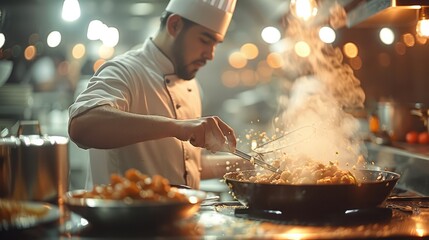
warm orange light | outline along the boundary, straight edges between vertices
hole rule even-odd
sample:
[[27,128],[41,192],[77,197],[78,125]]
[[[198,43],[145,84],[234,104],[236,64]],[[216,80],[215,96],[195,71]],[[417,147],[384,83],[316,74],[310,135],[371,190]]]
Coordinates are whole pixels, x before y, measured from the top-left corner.
[[247,64],[247,59],[245,55],[243,53],[239,52],[233,52],[229,57],[229,64],[233,67],[239,69],[245,67]]
[[272,68],[280,68],[284,65],[284,61],[282,57],[279,53],[273,52],[274,53],[270,53],[267,57],[267,61],[266,59],[268,65]]
[[24,52],[24,56],[26,60],[31,60],[35,58],[37,51],[35,46],[33,45],[31,45],[27,47]]
[[99,50],[99,54],[100,58],[106,59],[110,59],[113,56],[114,52],[115,51],[113,47],[110,47],[103,44],[103,45],[100,46]]
[[301,19],[305,21],[308,21],[312,19],[317,14],[318,10],[318,5],[316,0],[292,0],[290,3],[290,10],[293,15],[299,19]]
[[416,31],[418,36],[419,35],[421,37],[429,38],[429,7],[421,7],[418,14],[418,21],[416,27]]
[[83,57],[85,54],[85,46],[82,44],[77,44],[73,47],[72,51],[72,55],[75,59],[79,59]]
[[247,59],[254,59],[258,56],[259,52],[258,48],[255,44],[249,43],[245,43],[240,49],[241,52],[245,55]]
[[351,58],[350,61],[350,66],[353,68],[351,69],[358,70],[362,68],[362,61],[360,57],[358,56],[354,58]]
[[103,59],[99,59],[94,63],[93,68],[94,72],[96,72],[99,68],[101,65],[105,63],[105,60]]
[[354,43],[350,42],[346,43],[343,47],[343,51],[345,55],[349,58],[355,58],[358,54],[358,48]]
[[404,43],[400,42],[397,42],[395,45],[395,51],[396,51],[398,55],[405,55],[406,51],[406,47]]
[[294,46],[294,50],[297,55],[304,58],[309,56],[311,53],[311,49],[309,45],[306,42],[302,41],[298,41]]
[[428,38],[420,36],[417,34],[415,37],[417,42],[422,45],[426,44],[428,40]]
[[408,47],[413,47],[415,44],[415,39],[413,35],[409,33],[407,33],[402,36],[402,37],[404,44]]

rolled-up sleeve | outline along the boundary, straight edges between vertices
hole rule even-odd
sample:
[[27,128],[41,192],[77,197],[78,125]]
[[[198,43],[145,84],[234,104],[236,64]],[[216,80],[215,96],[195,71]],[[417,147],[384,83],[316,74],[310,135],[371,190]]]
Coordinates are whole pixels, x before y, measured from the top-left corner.
[[126,79],[130,78],[124,66],[116,61],[112,62],[109,62],[103,65],[89,81],[86,89],[78,96],[73,104],[69,108],[69,115],[71,119],[95,107],[103,105],[109,105],[120,110],[125,111],[129,110],[130,97],[129,84]]

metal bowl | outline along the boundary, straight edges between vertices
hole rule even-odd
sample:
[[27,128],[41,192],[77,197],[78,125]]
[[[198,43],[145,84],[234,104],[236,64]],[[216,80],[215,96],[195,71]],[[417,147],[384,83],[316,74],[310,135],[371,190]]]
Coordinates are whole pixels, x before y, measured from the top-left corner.
[[76,190],[67,192],[64,197],[64,202],[69,210],[78,214],[87,220],[90,224],[97,225],[133,226],[138,226],[159,225],[189,218],[195,214],[200,209],[200,203],[206,198],[206,193],[202,191],[190,189],[177,189],[178,192],[183,194],[187,197],[187,201],[154,201],[136,200],[130,201],[114,200],[74,197],[78,194],[81,194],[87,190]]

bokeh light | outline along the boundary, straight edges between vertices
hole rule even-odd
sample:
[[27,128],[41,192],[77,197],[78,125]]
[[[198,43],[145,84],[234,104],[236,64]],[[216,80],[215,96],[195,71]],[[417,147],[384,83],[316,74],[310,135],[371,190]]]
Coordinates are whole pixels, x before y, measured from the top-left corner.
[[103,45],[100,46],[99,51],[98,53],[100,58],[106,59],[110,59],[114,54],[115,50],[113,47],[107,46],[103,44]]
[[318,5],[316,0],[291,0],[290,5],[290,10],[294,16],[301,20],[308,21],[312,19],[317,14],[318,10]]
[[419,20],[416,25],[416,31],[419,36],[429,38],[429,19],[421,19],[423,20]]
[[274,43],[278,42],[281,38],[281,34],[279,30],[277,28],[270,26],[268,27],[266,27],[262,30],[261,35],[262,39],[266,42],[271,44]]
[[414,37],[416,37],[416,41],[420,44],[423,45],[427,43],[428,39],[428,38],[420,36],[418,34]]
[[0,33],[0,48],[2,48],[4,46],[5,42],[5,35],[2,33]]
[[239,52],[233,52],[229,57],[229,64],[233,67],[239,69],[245,67],[247,64],[247,59],[245,55],[243,53]]
[[75,59],[79,59],[83,57],[85,54],[86,50],[84,45],[80,43],[78,44],[77,44],[73,47],[72,51],[72,55]]
[[311,53],[311,51],[310,47],[307,43],[303,41],[298,41],[294,46],[294,50],[297,55],[304,58],[304,57],[308,57]]
[[249,43],[245,43],[240,49],[240,50],[245,56],[248,60],[254,59],[258,56],[259,52],[258,48],[255,44]]
[[385,44],[387,45],[391,45],[394,42],[395,36],[393,32],[390,28],[382,28],[379,33],[380,40]]
[[395,45],[395,50],[398,55],[405,55],[406,51],[406,47],[404,43],[400,42],[397,42]]
[[47,40],[47,45],[52,48],[57,47],[61,42],[61,33],[57,31],[53,31],[48,35]]
[[37,53],[36,47],[33,45],[31,45],[27,47],[24,51],[24,56],[26,60],[30,60],[29,61],[34,59]]
[[103,33],[100,39],[103,43],[105,45],[109,47],[114,47],[118,44],[119,40],[119,32],[117,28],[113,27],[108,27],[106,31],[104,32]]
[[273,52],[274,53],[270,53],[267,57],[267,61],[266,59],[268,65],[272,68],[279,68],[283,67],[284,63],[284,61],[282,57],[279,53]]
[[354,57],[356,58],[352,58],[348,61],[350,62],[350,67],[351,65],[352,69],[356,70],[360,70],[362,67],[362,59],[358,56]]
[[106,60],[104,59],[98,59],[98,60],[94,62],[93,67],[94,72],[95,72],[100,68],[102,64],[104,64]]
[[402,35],[402,39],[404,43],[407,47],[413,47],[415,44],[415,39],[413,35],[409,33],[407,33]]
[[358,56],[358,52],[359,52],[358,48],[355,43],[349,42],[343,46],[343,51],[346,57],[347,56],[349,58],[354,58]]
[[334,30],[332,28],[325,26],[326,27],[322,27],[319,31],[319,37],[321,40],[322,41],[326,43],[332,43],[334,42],[336,38],[336,34]]

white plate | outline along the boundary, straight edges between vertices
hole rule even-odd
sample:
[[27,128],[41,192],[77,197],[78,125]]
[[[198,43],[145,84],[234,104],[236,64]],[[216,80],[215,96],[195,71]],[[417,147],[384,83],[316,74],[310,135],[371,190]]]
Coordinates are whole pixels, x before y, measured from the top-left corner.
[[[44,214],[39,216],[35,215],[31,216],[32,215],[26,216],[25,215],[12,219],[12,221],[2,221],[0,218],[0,232],[3,231],[19,230],[31,228],[36,226],[57,220],[60,216],[60,212],[58,207],[48,203],[42,202],[20,201],[16,201],[10,200],[0,199],[0,203],[7,203],[20,204],[24,209],[28,209],[33,210],[39,212],[44,212]],[[2,204],[0,204],[0,207],[5,206]]]

